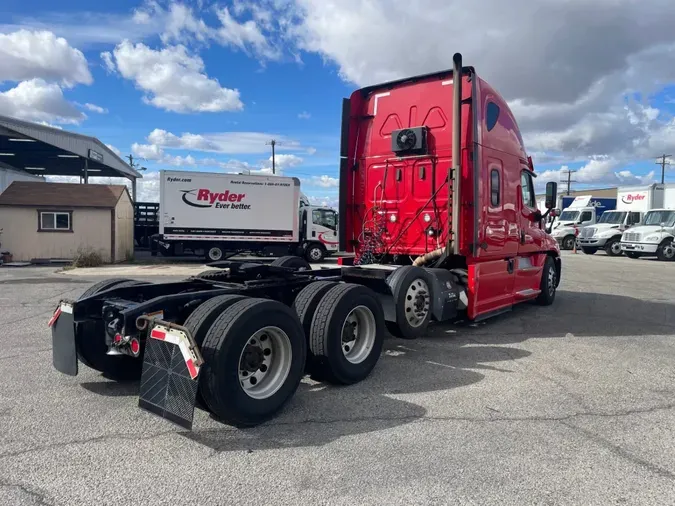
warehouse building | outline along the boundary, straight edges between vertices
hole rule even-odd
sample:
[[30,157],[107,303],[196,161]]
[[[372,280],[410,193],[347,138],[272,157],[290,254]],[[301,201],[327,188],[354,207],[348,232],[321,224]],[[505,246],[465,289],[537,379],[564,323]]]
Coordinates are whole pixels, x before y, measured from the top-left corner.
[[2,250],[10,252],[14,261],[71,260],[80,252],[98,252],[104,262],[118,262],[133,258],[134,211],[131,198],[125,185],[94,185],[14,181],[0,195],[0,228],[2,232]]

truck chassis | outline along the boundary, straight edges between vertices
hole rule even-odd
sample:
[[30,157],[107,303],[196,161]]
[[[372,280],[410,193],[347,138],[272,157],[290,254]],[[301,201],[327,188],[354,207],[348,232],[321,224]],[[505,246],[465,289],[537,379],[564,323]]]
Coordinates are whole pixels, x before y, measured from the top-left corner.
[[412,266],[374,268],[347,266],[314,270],[299,257],[283,257],[270,264],[230,261],[209,264],[218,268],[178,282],[152,283],[122,279],[106,280],[90,287],[77,301],[61,300],[49,323],[52,331],[54,368],[63,373],[77,376],[79,361],[115,380],[141,379],[139,406],[191,430],[195,405],[212,412],[221,421],[239,427],[255,426],[273,417],[294,393],[305,373],[328,383],[347,385],[364,380],[375,367],[382,349],[386,328],[400,337],[415,338],[423,334],[431,320],[446,321],[454,318],[463,307],[462,275],[445,270]]

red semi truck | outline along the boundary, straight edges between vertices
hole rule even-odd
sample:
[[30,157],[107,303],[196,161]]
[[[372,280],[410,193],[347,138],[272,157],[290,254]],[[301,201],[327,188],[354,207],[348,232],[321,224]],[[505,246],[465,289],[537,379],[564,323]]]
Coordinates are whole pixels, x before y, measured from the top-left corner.
[[77,301],[61,300],[49,324],[52,330],[54,367],[65,374],[77,375],[80,362],[115,379],[140,378],[140,407],[191,429],[196,404],[232,426],[253,426],[273,417],[295,392],[304,374],[335,384],[353,384],[366,378],[378,363],[387,327],[397,337],[412,339],[423,336],[430,322],[449,322],[462,315],[476,321],[507,311],[520,302],[532,300],[542,305],[552,305],[560,279],[561,266],[559,246],[544,230],[545,215],[555,206],[557,184],[547,183],[546,213],[539,212],[534,197],[534,171],[515,120],[504,99],[455,54],[453,69],[360,89],[344,100],[341,143],[339,236],[342,250],[355,253],[353,266],[344,257],[337,268],[314,270],[300,257],[281,257],[270,264],[230,261],[214,262],[214,269],[179,282],[152,283],[123,279],[105,280],[89,288]]

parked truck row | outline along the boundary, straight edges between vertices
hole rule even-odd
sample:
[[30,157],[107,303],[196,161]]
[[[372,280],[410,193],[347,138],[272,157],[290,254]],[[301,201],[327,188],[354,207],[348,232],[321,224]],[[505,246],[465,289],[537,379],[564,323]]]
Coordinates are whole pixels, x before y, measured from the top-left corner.
[[[94,284],[77,300],[61,300],[50,320],[54,367],[64,374],[77,375],[80,363],[118,379],[140,378],[139,406],[185,427],[191,427],[196,404],[224,422],[239,426],[253,426],[273,417],[293,395],[305,373],[328,383],[347,385],[366,379],[379,361],[386,329],[396,337],[411,339],[423,337],[430,322],[452,322],[458,317],[475,321],[495,316],[529,300],[545,306],[554,303],[562,269],[559,245],[544,229],[545,218],[555,205],[557,184],[547,183],[546,213],[537,209],[533,183],[534,167],[524,148],[518,125],[506,101],[455,53],[452,69],[360,89],[343,102],[340,160],[340,202],[338,236],[341,251],[354,254],[354,264],[342,256],[336,269],[313,269],[297,255],[278,258],[272,263],[221,261],[210,264],[217,268],[179,282],[155,283],[116,279]],[[187,213],[169,207],[161,210],[162,240],[203,241],[208,245],[254,238],[262,243],[281,236],[288,244],[301,242],[298,207],[273,197],[279,193],[299,194],[294,180],[260,178],[260,185],[245,185],[213,178],[197,181],[167,181],[165,175],[163,192],[172,192],[174,204],[191,207]],[[263,211],[280,215],[263,236],[254,220]],[[238,216],[247,211],[252,218],[222,224],[216,217]]]

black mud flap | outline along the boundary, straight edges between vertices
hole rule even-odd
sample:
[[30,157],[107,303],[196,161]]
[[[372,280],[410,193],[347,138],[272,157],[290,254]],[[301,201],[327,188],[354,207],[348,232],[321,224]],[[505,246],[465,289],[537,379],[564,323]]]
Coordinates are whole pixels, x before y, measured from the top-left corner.
[[186,342],[178,343],[155,337],[162,334],[167,335],[166,330],[155,327],[147,340],[144,355],[140,389],[139,406],[186,429],[191,430],[192,426],[198,386],[195,367],[186,354]]
[[78,363],[76,345],[74,317],[73,316],[73,304],[66,302],[61,302],[56,310],[49,323],[52,331],[52,340],[53,346],[52,351],[54,368],[60,372],[68,375],[75,376],[78,374]]

